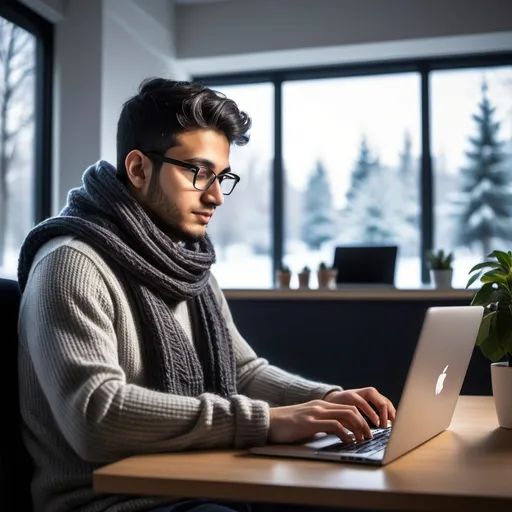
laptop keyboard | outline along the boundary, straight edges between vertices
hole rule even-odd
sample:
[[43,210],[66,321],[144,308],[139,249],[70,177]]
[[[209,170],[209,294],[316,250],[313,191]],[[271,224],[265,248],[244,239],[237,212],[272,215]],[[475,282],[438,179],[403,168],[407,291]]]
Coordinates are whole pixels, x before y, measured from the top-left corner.
[[372,430],[373,438],[362,442],[349,444],[341,442],[333,444],[318,450],[319,453],[324,452],[334,452],[349,453],[370,455],[384,449],[389,439],[391,428],[386,428],[376,429]]

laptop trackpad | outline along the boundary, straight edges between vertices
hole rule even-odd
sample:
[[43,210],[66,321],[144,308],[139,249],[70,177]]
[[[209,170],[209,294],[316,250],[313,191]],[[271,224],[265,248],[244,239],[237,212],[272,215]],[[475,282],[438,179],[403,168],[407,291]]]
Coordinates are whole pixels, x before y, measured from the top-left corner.
[[338,436],[330,434],[317,434],[313,440],[308,442],[303,445],[314,450],[318,450],[336,444],[340,444],[340,439]]

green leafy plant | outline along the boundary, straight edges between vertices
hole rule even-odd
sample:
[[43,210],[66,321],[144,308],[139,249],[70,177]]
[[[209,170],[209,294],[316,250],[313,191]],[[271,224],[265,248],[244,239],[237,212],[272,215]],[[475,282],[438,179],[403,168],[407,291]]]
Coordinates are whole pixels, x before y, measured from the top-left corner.
[[304,266],[302,270],[301,269],[301,273],[310,273],[310,267],[308,266]]
[[291,273],[291,269],[287,266],[286,265],[282,265],[279,269],[279,272],[283,273],[287,273],[287,274]]
[[436,252],[432,251],[428,251],[426,255],[428,260],[429,268],[433,270],[447,270],[452,269],[453,257],[454,259],[453,253],[446,253],[441,249]]
[[468,281],[466,289],[479,279],[482,285],[474,295],[471,304],[484,306],[484,314],[476,342],[485,357],[494,362],[506,358],[510,367],[512,364],[512,251],[505,252],[495,250],[487,257],[491,260],[482,262],[474,266],[469,272],[472,276]]

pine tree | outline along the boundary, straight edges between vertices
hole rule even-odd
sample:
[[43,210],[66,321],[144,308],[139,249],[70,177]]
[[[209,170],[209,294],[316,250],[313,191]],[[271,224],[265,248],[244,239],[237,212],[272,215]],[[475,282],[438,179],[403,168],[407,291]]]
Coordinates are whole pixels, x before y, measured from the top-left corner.
[[378,168],[369,176],[364,185],[358,192],[357,197],[350,209],[346,209],[342,216],[342,233],[339,240],[344,242],[372,245],[398,243],[403,239],[410,239],[412,227],[404,221],[404,213],[402,199],[401,184],[397,170],[389,168]]
[[412,153],[412,145],[411,136],[409,131],[405,131],[404,136],[404,144],[402,153],[400,155],[400,162],[399,171],[402,179],[407,180],[412,180],[417,177],[414,172],[414,165]]
[[351,176],[351,185],[346,195],[348,206],[353,202],[359,191],[375,169],[378,169],[379,165],[378,159],[373,158],[367,142],[366,136],[363,134],[361,141],[359,156]]
[[332,196],[330,185],[324,165],[319,161],[317,161],[315,170],[311,175],[305,197],[304,219],[301,230],[302,234],[302,239],[308,246],[311,250],[318,250],[322,244],[334,238],[335,226]]
[[408,223],[411,227],[410,234],[414,233],[413,238],[401,240],[402,244],[411,246],[417,245],[419,234],[419,220],[420,208],[418,167],[415,163],[414,157],[412,153],[412,142],[410,132],[406,131],[404,135],[404,143],[402,152],[399,158],[398,177],[400,181],[399,186],[401,190],[402,196],[400,200],[403,206],[403,212],[404,222]]
[[482,99],[479,105],[479,112],[472,116],[476,124],[477,134],[469,139],[471,149],[465,153],[469,164],[461,170],[461,191],[454,201],[456,207],[457,229],[456,244],[467,246],[478,244],[482,246],[482,255],[485,259],[491,251],[491,246],[493,239],[512,240],[512,218],[511,171],[508,167],[510,163],[503,148],[503,142],[499,141],[498,135],[500,123],[493,120],[495,110],[487,96],[487,83],[482,83]]

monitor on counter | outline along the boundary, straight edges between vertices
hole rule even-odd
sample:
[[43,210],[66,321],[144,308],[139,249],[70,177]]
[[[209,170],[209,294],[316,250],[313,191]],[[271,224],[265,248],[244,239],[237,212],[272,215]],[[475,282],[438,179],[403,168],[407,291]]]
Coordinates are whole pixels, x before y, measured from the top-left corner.
[[398,250],[398,246],[339,246],[335,248],[334,262],[334,266],[337,270],[337,275],[336,282],[337,286],[353,285],[394,287],[394,282],[397,256]]

